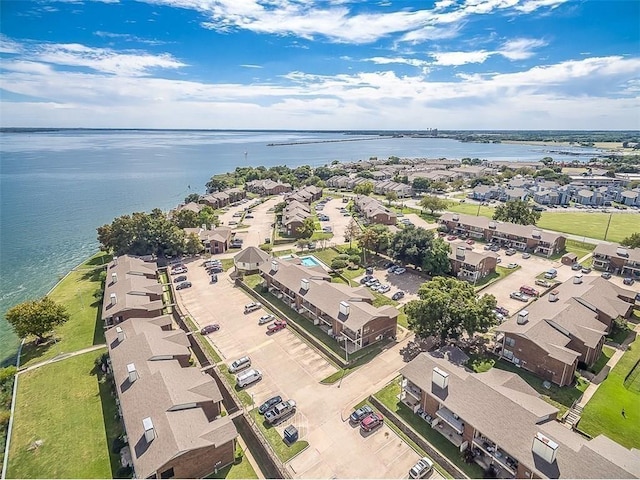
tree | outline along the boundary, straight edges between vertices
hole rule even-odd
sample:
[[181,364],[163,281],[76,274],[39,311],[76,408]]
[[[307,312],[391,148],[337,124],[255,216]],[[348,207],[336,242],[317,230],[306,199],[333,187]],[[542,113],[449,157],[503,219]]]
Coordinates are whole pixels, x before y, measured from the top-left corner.
[[448,259],[449,246],[440,239],[435,237],[433,231],[428,231],[419,227],[407,226],[395,234],[390,244],[389,250],[392,257],[404,264],[411,264],[422,269],[431,275],[441,275],[449,272],[450,267]]
[[[218,192],[228,188],[229,184],[227,180],[219,177],[214,176],[206,183],[207,191],[210,193],[214,192]],[[249,181],[251,180],[246,180]]]
[[313,234],[315,230],[315,222],[313,217],[309,217],[304,220],[302,226],[297,229],[297,237],[304,239],[310,239]]
[[508,222],[525,225],[535,225],[540,218],[541,214],[533,209],[526,201],[515,199],[517,200],[512,200],[496,207],[494,214],[493,219]]
[[640,248],[640,232],[636,232],[627,237],[621,241],[621,245],[626,246],[632,248]]
[[422,198],[419,203],[420,207],[424,209],[428,209],[432,215],[436,211],[440,211],[444,210],[449,207],[449,202],[436,196],[428,195]]
[[185,253],[191,255],[195,255],[203,251],[204,247],[199,237],[195,233],[191,233],[186,237],[185,244]]
[[366,228],[359,234],[357,239],[359,245],[363,251],[363,259],[365,264],[367,263],[366,256],[367,250],[372,250],[374,249],[377,236],[376,232],[371,228]]
[[420,337],[436,336],[442,344],[451,339],[458,340],[464,332],[470,337],[479,332],[485,332],[497,322],[496,317],[493,311],[496,306],[496,298],[492,295],[477,296],[473,286],[467,282],[447,277],[436,277],[431,281],[422,284],[418,291],[419,300],[412,300],[405,305],[405,312],[408,316],[409,328]]
[[427,191],[429,190],[431,186],[431,182],[428,178],[418,177],[413,179],[412,186],[413,190],[417,192],[422,192]]
[[218,216],[217,216],[212,206],[207,205],[202,208],[198,214],[198,222],[199,222],[197,226],[206,225],[208,228],[214,226],[218,226],[219,222]]
[[181,210],[173,214],[172,220],[173,224],[180,228],[195,228],[201,225],[198,214],[194,211],[184,209],[186,210]]
[[385,194],[385,197],[391,207],[392,202],[397,200],[398,198],[398,196],[396,192],[394,191],[390,191]]
[[374,188],[374,187],[373,183],[366,181],[359,184],[354,187],[353,191],[355,194],[364,195],[369,195],[373,192]]
[[443,181],[433,181],[431,185],[431,189],[435,191],[441,191],[443,192],[447,190],[447,185],[448,184]]
[[13,307],[7,311],[5,318],[13,327],[17,335],[22,338],[32,335],[37,337],[36,344],[44,340],[46,334],[52,331],[55,326],[65,323],[69,318],[69,314],[64,306],[57,303],[46,296],[39,300],[24,302]]
[[345,229],[345,238],[349,243],[349,250],[352,246],[352,242],[357,236],[360,232],[360,228],[354,218],[352,217],[347,225]]
[[185,204],[193,202],[196,203],[200,200],[201,196],[197,193],[192,193],[185,197],[184,202]]
[[359,172],[356,174],[356,177],[368,179],[373,179],[374,177],[372,172],[368,170],[364,170]]

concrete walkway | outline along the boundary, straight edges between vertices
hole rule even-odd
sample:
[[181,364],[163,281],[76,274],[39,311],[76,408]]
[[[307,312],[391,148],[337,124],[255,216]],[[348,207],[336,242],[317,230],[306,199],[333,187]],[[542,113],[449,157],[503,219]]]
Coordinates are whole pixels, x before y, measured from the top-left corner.
[[[590,384],[585,391],[578,406],[584,408],[588,402],[593,396],[602,382],[608,374],[615,366],[626,351],[630,343],[634,342],[636,336],[632,331],[620,347],[616,349],[614,353],[607,363]],[[634,332],[640,335],[640,323],[634,327]]]
[[17,374],[21,374],[41,367],[56,362],[72,357],[104,348],[108,346],[105,344],[99,344],[89,347],[74,352],[68,353],[62,353],[51,359],[32,365],[28,367],[19,369]]

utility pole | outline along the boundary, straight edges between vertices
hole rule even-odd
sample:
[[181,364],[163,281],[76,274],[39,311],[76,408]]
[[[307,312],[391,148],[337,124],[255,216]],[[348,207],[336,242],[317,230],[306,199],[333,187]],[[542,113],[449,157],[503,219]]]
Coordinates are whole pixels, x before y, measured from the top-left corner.
[[611,221],[612,217],[612,215],[614,214],[610,213],[609,218],[605,232],[604,236],[604,240],[606,240],[607,236]]

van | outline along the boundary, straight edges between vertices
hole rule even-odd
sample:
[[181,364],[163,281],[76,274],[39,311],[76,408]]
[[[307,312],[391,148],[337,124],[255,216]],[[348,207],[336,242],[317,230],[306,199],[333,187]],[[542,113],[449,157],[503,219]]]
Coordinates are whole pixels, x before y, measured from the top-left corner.
[[234,373],[249,367],[250,365],[251,367],[251,361],[249,357],[248,356],[244,356],[244,357],[238,359],[232,362],[229,367],[229,372]]
[[236,376],[236,382],[238,387],[242,388],[261,379],[262,375],[260,371],[253,369],[249,370]]
[[259,309],[262,307],[261,303],[256,302],[252,302],[250,303],[245,305],[244,308],[244,313],[247,314],[254,311]]
[[525,285],[524,285],[520,287],[520,292],[521,292],[527,295],[535,297],[539,296],[539,292],[535,289],[529,286]]

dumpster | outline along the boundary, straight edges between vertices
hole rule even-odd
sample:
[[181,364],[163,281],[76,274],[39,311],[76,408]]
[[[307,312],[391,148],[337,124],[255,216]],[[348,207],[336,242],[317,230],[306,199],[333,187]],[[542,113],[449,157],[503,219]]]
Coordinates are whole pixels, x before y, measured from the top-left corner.
[[295,443],[298,439],[298,430],[293,425],[287,426],[284,431],[284,439],[286,443],[291,444]]

